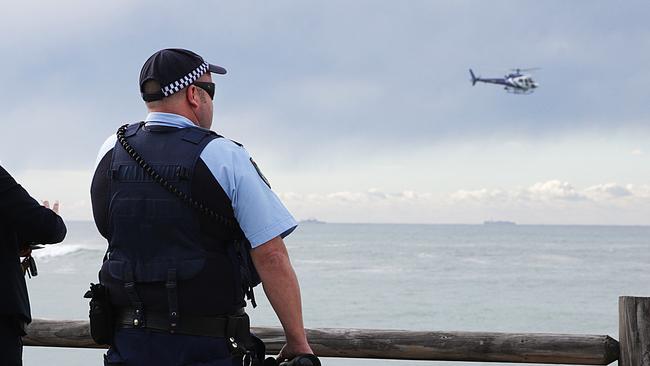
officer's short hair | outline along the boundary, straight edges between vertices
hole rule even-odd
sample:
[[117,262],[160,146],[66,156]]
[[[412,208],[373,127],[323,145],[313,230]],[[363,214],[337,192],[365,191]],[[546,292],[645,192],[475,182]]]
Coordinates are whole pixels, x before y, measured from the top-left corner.
[[142,88],[144,93],[155,93],[159,91],[160,91],[161,87],[159,82],[155,80],[149,80],[144,83]]

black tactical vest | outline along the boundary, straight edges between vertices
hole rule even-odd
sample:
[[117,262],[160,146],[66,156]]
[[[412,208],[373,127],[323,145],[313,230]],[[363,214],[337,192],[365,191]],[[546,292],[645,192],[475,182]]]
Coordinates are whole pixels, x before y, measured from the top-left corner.
[[[252,297],[252,287],[259,282],[249,257],[249,246],[240,231],[225,229],[202,231],[199,223],[202,214],[169,192],[145,172],[118,142],[113,150],[110,174],[110,200],[108,218],[108,251],[100,273],[100,281],[108,287],[112,304],[119,307],[132,306],[139,301],[145,312],[149,310],[194,315],[216,315],[233,314],[245,305],[244,293]],[[191,187],[197,162],[202,151],[209,142],[220,136],[211,131],[199,128],[145,127],[141,124],[132,124],[127,130],[125,136],[135,151],[169,183],[199,202],[202,198],[192,196]],[[229,200],[222,205],[231,207]]]

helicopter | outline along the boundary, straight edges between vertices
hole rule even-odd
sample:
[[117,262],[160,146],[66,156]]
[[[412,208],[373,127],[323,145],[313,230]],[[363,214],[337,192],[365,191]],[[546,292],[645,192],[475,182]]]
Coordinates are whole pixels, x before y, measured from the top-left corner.
[[472,85],[474,85],[478,82],[488,83],[500,85],[503,85],[505,90],[510,93],[517,94],[531,94],[539,87],[538,83],[534,81],[530,75],[521,73],[540,69],[538,68],[521,69],[517,68],[515,69],[511,69],[511,72],[502,78],[486,78],[476,77],[472,69],[469,69],[471,77]]

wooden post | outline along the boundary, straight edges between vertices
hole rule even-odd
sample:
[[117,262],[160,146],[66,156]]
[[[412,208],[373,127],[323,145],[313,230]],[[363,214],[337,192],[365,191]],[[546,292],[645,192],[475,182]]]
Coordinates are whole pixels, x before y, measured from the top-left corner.
[[619,366],[650,366],[650,297],[637,297],[621,296],[619,299],[619,331],[620,353]]

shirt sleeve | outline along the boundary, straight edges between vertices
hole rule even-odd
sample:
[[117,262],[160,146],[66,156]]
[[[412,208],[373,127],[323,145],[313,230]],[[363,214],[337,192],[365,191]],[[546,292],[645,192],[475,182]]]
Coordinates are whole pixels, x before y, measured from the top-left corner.
[[248,240],[254,248],[278,236],[285,237],[291,233],[297,226],[297,222],[270,187],[254,165],[248,152],[242,147],[224,138],[219,138],[210,142],[201,154],[201,158],[231,200],[235,216]]
[[117,137],[114,133],[114,135],[109,136],[105,141],[103,145],[101,146],[96,158],[95,164],[95,168],[97,168],[100,162],[103,158],[109,151],[113,149],[117,141]]
[[117,141],[116,135],[111,135],[105,140],[104,144],[100,147],[96,160],[95,169],[92,180],[90,192],[93,215],[94,221],[97,228],[101,235],[108,239],[108,221],[109,191],[110,181],[107,172],[110,168],[112,151]]

